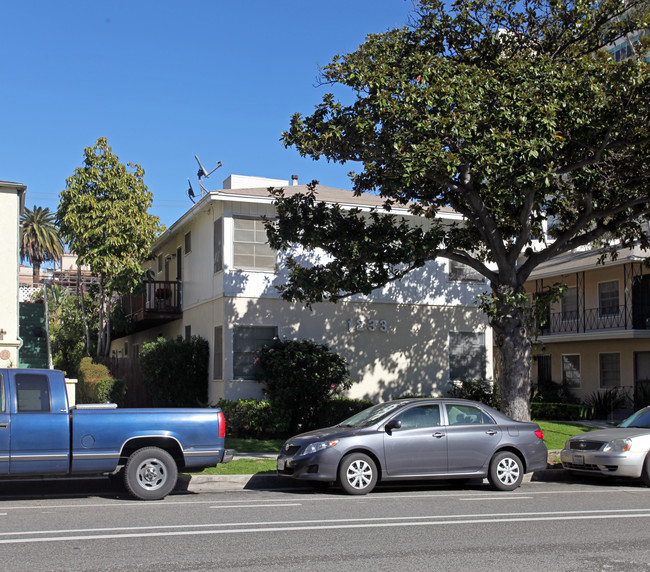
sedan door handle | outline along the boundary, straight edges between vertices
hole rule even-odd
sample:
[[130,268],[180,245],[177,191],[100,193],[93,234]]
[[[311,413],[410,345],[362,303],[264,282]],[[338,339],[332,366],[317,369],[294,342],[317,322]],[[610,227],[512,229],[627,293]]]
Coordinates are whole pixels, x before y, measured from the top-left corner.
[[432,435],[432,436],[438,439],[439,439],[445,436],[445,433],[439,432],[437,432]]
[[485,432],[489,435],[496,435],[498,432],[494,430],[489,430]]

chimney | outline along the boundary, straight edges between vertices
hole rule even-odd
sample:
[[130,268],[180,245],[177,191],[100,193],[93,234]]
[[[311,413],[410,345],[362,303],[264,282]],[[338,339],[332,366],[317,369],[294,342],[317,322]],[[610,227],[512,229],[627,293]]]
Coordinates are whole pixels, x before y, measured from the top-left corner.
[[292,175],[292,186],[297,186],[298,184],[298,175]]

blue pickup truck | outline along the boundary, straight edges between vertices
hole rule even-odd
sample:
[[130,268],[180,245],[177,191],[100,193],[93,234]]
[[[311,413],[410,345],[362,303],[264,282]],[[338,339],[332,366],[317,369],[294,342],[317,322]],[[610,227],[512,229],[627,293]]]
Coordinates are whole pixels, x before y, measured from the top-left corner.
[[175,487],[179,470],[197,470],[231,461],[233,452],[225,449],[225,419],[220,409],[118,409],[114,404],[106,404],[69,406],[64,376],[61,371],[38,369],[0,369],[0,478],[42,478],[106,474],[121,475],[128,491],[139,500],[155,500],[163,498]]

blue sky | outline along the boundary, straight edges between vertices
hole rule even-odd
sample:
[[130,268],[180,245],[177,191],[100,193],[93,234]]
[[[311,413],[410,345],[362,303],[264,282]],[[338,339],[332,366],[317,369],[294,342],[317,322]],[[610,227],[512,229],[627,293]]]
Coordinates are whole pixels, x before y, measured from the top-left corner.
[[197,190],[195,153],[209,171],[221,160],[224,165],[205,182],[209,189],[221,188],[223,179],[232,174],[288,179],[295,173],[302,184],[316,178],[324,185],[350,189],[347,173],[353,168],[302,158],[294,148],[285,149],[279,139],[294,112],[309,114],[331,87],[317,86],[318,70],[336,54],[351,52],[370,34],[407,24],[413,8],[412,0],[176,0],[145,1],[141,0],[4,0],[0,6],[2,29],[0,109],[0,179],[27,184],[26,205],[56,208],[67,177],[83,162],[83,149],[104,135],[122,162],[138,162],[145,170],[145,182],[154,195],[153,213],[168,227],[192,205],[186,194],[188,176]]

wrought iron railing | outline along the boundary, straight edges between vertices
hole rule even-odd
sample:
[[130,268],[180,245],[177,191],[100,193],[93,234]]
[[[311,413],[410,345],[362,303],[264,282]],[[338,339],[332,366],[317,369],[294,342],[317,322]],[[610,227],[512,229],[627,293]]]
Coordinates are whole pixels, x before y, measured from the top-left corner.
[[179,281],[152,281],[143,283],[140,291],[123,298],[122,302],[125,314],[135,320],[142,319],[147,316],[170,314],[178,314],[182,312],[182,283]]
[[607,330],[650,330],[650,307],[638,304],[633,307],[624,305],[602,308],[593,308],[577,311],[550,313],[547,322],[541,328],[542,335],[549,335],[567,333],[577,333]]

